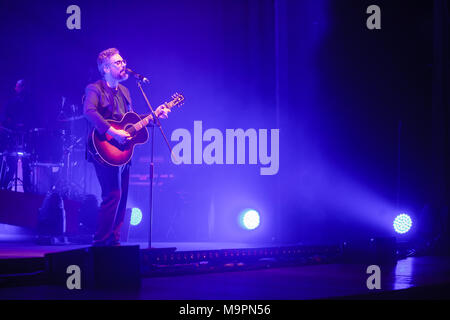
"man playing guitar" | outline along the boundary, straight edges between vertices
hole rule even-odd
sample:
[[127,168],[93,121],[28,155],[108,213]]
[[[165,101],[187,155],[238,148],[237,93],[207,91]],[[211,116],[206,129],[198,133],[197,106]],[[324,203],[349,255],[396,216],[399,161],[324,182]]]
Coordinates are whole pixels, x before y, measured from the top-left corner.
[[[84,115],[94,127],[99,134],[107,134],[119,144],[125,144],[131,137],[127,131],[115,128],[106,120],[120,120],[127,112],[132,111],[132,105],[129,90],[119,83],[129,78],[126,69],[126,62],[122,58],[118,50],[114,48],[110,48],[101,52],[98,57],[97,62],[98,68],[103,78],[87,86],[85,91],[84,110]],[[102,192],[102,200],[99,211],[99,218],[97,230],[94,236],[93,246],[106,246],[119,245],[120,231],[125,216],[129,181],[130,162],[117,166],[112,165],[100,160],[90,153],[88,160],[93,162]],[[160,118],[167,118],[169,110],[164,104],[155,109],[155,114]]]

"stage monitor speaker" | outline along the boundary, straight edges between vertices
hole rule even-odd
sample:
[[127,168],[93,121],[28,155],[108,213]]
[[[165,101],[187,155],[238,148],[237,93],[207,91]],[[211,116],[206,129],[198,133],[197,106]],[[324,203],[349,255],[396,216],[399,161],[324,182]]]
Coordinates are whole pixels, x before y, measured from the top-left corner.
[[394,265],[397,263],[396,246],[396,237],[379,237],[377,238],[373,238],[362,241],[355,240],[353,241],[347,241],[343,242],[341,249],[343,262],[352,263],[377,264],[380,265]]
[[73,278],[68,277],[79,277],[80,288],[74,289],[125,289],[136,290],[140,288],[141,283],[139,246],[114,246],[110,247],[91,247],[55,253],[50,253],[45,255],[46,263],[46,271],[48,278],[50,284],[62,286],[72,290],[67,282],[71,282]]

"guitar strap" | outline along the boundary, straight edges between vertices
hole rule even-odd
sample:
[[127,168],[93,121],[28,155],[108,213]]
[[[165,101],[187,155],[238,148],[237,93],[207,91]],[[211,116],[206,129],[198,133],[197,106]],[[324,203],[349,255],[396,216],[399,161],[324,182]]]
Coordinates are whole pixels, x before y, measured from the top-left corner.
[[[111,89],[110,89],[106,87],[106,83],[104,80],[100,80],[93,84],[98,88],[101,95],[102,96],[106,97],[106,98],[110,105],[114,103],[114,98],[111,94]],[[127,88],[119,83],[118,85],[118,89],[120,93],[125,99],[127,103],[127,110],[125,110],[125,112],[132,111],[131,104],[131,97],[129,92]]]
[[118,87],[121,93],[127,102],[127,108],[126,112],[128,112],[133,111],[132,107],[130,94],[127,88],[120,84],[119,83]]

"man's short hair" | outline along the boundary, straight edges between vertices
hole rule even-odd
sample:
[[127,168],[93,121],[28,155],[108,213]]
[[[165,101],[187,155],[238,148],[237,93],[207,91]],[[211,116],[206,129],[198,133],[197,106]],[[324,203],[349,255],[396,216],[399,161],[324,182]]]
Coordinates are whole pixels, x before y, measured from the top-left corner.
[[110,57],[111,57],[116,54],[120,54],[117,48],[109,48],[99,53],[97,60],[98,69],[101,75],[104,76],[104,67],[109,61]]

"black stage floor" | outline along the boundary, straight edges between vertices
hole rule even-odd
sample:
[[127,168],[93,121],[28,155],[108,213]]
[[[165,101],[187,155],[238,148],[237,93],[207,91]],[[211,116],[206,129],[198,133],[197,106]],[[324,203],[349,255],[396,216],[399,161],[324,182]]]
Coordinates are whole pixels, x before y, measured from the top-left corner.
[[[357,299],[450,299],[450,256],[421,256],[402,259],[392,266],[381,266],[381,289],[368,290],[366,280],[370,275],[366,273],[367,264],[357,263],[340,263],[266,268],[242,271],[217,272],[197,274],[178,274],[174,276],[164,276],[143,278],[140,290],[132,292],[120,291],[70,291],[62,287],[43,285],[0,288],[0,299],[6,300],[13,299],[126,299],[155,300],[273,300],[334,299],[348,298]],[[87,246],[40,246],[22,243],[0,243],[0,258],[4,262],[8,259],[43,257],[45,253],[81,248]],[[215,243],[154,243],[153,247],[175,247],[179,250],[204,250],[208,249],[245,248],[245,244]],[[141,248],[146,248],[147,244],[142,244]]]

